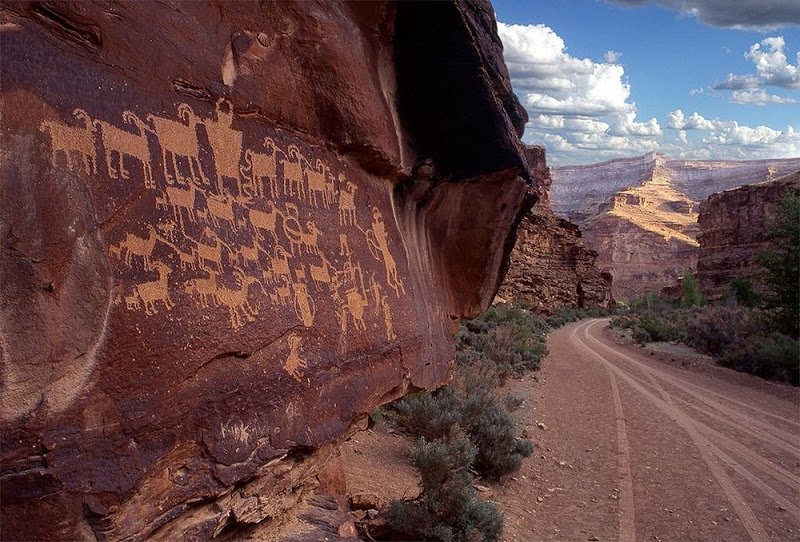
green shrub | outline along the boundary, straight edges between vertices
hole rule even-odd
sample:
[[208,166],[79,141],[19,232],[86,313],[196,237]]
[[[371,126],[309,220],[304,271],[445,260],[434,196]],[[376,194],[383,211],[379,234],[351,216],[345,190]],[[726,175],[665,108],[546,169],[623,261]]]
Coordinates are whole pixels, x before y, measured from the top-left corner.
[[419,498],[413,501],[394,501],[389,508],[389,522],[395,528],[406,532],[415,539],[432,539],[446,541],[493,541],[499,539],[503,528],[503,515],[495,504],[478,500],[469,469],[476,457],[475,447],[455,430],[448,438],[429,442],[422,437],[411,451],[411,461],[420,473],[422,489]]
[[392,404],[397,412],[397,421],[410,433],[417,436],[422,436],[430,440],[437,439],[448,433],[452,427],[461,419],[460,403],[451,387],[444,387],[434,392],[421,392],[408,395]]
[[736,276],[730,283],[727,291],[724,297],[726,301],[735,303],[746,307],[752,308],[758,306],[758,296],[755,291],[751,282],[741,277]]
[[784,335],[777,335],[757,341],[749,340],[740,340],[730,345],[719,358],[719,363],[724,366],[765,378],[777,380],[784,380],[796,386],[800,383],[800,346],[797,341]]
[[498,384],[497,369],[493,363],[484,358],[461,368],[456,375],[453,385],[441,388],[432,393],[426,392],[411,394],[396,402],[397,421],[410,433],[431,440],[444,437],[456,426],[462,427],[477,450],[476,470],[489,477],[500,478],[519,470],[524,458],[530,456],[533,450],[533,443],[517,437],[516,423],[510,413],[522,403],[519,399],[511,396],[499,397],[495,389]]

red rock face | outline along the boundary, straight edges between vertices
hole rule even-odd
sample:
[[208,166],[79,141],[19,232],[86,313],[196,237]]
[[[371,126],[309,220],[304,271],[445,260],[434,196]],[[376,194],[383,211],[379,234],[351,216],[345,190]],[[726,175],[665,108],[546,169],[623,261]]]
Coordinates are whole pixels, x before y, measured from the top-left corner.
[[538,200],[520,223],[507,275],[498,293],[497,299],[504,301],[523,301],[541,313],[550,313],[561,307],[610,308],[614,303],[611,293],[611,275],[603,273],[596,267],[597,253],[586,246],[577,225],[567,220],[556,217],[551,209],[550,196],[551,177],[543,147],[531,146],[526,148],[526,155],[534,183],[532,190]]
[[518,138],[525,116],[510,90],[488,2],[465,0],[427,5],[331,2],[198,4],[8,3],[2,21],[2,153],[0,157],[1,309],[0,316],[3,538],[54,539],[197,536],[204,538],[247,525],[277,523],[302,499],[337,442],[374,408],[413,387],[428,388],[445,381],[452,353],[451,320],[481,311],[495,295],[513,228],[524,206],[527,171]]
[[770,244],[766,236],[768,221],[787,192],[800,193],[800,171],[776,180],[755,185],[747,185],[736,189],[714,194],[700,204],[699,222],[700,230],[697,275],[703,294],[712,299],[718,299],[725,294],[731,281],[737,276],[750,281],[758,291],[764,288],[764,270],[758,263],[758,254],[768,249]]

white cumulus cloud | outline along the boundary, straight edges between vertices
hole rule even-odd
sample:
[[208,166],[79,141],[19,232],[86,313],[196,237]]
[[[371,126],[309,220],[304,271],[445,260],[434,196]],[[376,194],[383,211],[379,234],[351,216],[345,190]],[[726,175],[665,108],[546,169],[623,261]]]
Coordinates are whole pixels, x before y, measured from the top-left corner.
[[753,104],[761,106],[768,104],[789,104],[798,102],[796,98],[767,93],[765,87],[776,87],[784,90],[800,90],[800,52],[797,51],[795,64],[791,63],[785,51],[786,45],[783,36],[772,36],[764,39],[752,45],[744,56],[754,64],[756,74],[739,74],[729,73],[724,80],[713,85],[712,90],[731,91],[729,98],[731,103],[740,104]]
[[754,104],[758,106],[762,106],[769,103],[780,104],[788,104],[797,103],[799,100],[789,97],[785,97],[767,93],[764,89],[758,89],[756,90],[735,90],[731,93],[730,102],[738,104]]
[[617,63],[623,53],[609,50],[604,56],[606,62],[596,62],[587,58],[578,58],[569,54],[564,40],[546,25],[511,25],[498,22],[498,32],[504,44],[504,56],[514,88],[531,119],[526,129],[525,140],[529,142],[546,142],[563,158],[572,153],[570,159],[597,154],[608,156],[651,150],[662,131],[657,119],[638,120],[636,105],[630,101],[631,91],[623,67]]
[[[710,156],[717,158],[759,158],[794,157],[800,155],[800,134],[790,125],[784,130],[779,130],[763,125],[753,127],[739,124],[736,120],[729,121],[717,119],[709,119],[696,112],[687,116],[679,109],[669,113],[667,117],[667,126],[678,131],[677,136],[673,142],[666,145],[664,150],[674,149],[675,156],[693,155],[697,157]],[[692,141],[687,134],[691,131],[699,132],[698,138]],[[678,141],[681,145],[675,146]]]

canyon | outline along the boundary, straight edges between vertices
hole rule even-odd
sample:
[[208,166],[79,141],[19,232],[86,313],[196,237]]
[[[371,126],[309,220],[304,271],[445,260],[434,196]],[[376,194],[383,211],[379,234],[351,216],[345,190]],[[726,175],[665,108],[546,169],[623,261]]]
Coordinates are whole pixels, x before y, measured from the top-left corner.
[[447,381],[454,355],[453,330],[459,318],[478,315],[494,298],[513,245],[516,226],[536,197],[529,193],[529,171],[520,137],[527,117],[511,90],[491,4],[486,0],[454,0],[433,3],[345,2],[218,3],[7,2],[0,14],[3,51],[0,148],[0,357],[0,477],[3,539],[349,539],[356,534],[342,498],[338,444],[366,425],[369,412],[413,389],[431,389]]
[[712,300],[718,300],[726,294],[732,279],[739,277],[750,282],[757,293],[764,293],[764,268],[759,265],[758,260],[760,254],[770,249],[771,244],[768,237],[768,226],[784,196],[788,194],[800,195],[800,171],[775,180],[752,185],[748,185],[714,194],[701,203],[699,211],[699,244],[697,274],[702,293]]
[[568,307],[591,309],[600,308],[605,309],[612,308],[614,301],[611,294],[611,275],[607,272],[601,272],[596,265],[598,254],[586,246],[579,227],[570,221],[556,216],[552,210],[550,193],[552,181],[550,169],[547,165],[545,148],[538,146],[527,146],[525,151],[532,178],[532,190],[537,199],[530,211],[526,213],[517,230],[517,240],[511,255],[508,271],[496,297],[496,302],[518,302],[541,314],[549,314],[561,308]]
[[658,292],[673,285],[686,270],[696,270],[700,230],[697,223],[699,203],[715,193],[780,177],[800,169],[800,158],[744,161],[701,161],[672,159],[655,152],[638,157],[619,159],[591,165],[552,168],[552,206],[556,214],[574,221],[578,224],[589,247],[598,252],[597,266],[613,276],[612,296],[619,300],[631,300],[649,291]]

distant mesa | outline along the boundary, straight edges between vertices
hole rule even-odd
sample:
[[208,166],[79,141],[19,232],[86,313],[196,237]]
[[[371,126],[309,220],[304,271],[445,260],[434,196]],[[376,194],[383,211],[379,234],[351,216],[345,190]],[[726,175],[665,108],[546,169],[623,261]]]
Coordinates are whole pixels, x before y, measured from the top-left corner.
[[556,214],[575,221],[580,227],[588,245],[598,253],[598,267],[613,275],[613,294],[616,299],[626,300],[673,285],[686,269],[696,269],[699,243],[698,209],[700,203],[712,194],[781,177],[800,169],[800,158],[768,160],[734,161],[701,161],[672,159],[660,154],[651,153],[638,157],[618,159],[596,164],[552,168],[552,205]]

